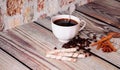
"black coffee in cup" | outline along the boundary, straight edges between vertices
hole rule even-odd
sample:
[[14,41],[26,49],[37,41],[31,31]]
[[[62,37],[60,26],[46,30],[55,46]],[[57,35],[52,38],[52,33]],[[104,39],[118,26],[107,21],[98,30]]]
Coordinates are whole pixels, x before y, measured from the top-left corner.
[[57,19],[59,20],[55,20],[54,23],[55,24],[61,26],[67,26],[65,27],[69,26],[73,26],[77,24],[78,24],[75,20],[69,19]]

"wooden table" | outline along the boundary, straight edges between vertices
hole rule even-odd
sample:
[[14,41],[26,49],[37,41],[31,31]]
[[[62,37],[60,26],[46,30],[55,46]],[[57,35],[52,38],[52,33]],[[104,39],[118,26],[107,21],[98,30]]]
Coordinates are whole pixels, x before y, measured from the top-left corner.
[[[104,53],[100,51],[98,51],[94,48],[93,47],[91,52],[95,55],[86,58],[84,59],[78,59],[77,62],[71,62],[58,60],[54,59],[46,58],[45,56],[47,51],[53,50],[53,48],[59,45],[59,42],[55,37],[51,31],[51,24],[49,18],[48,19],[44,19],[40,20],[40,18],[37,22],[37,24],[34,22],[27,24],[2,32],[0,32],[0,70],[120,70],[120,55],[119,48],[117,52],[108,53]],[[76,11],[72,14],[80,18],[85,20],[87,23],[87,24],[86,28],[90,29],[92,31],[99,33],[104,33],[104,28],[102,28],[103,26],[108,27],[113,31],[115,31],[120,32],[120,30],[119,29],[106,24],[95,19],[89,17],[77,11]],[[81,35],[85,36],[84,32],[83,34],[82,32]]]

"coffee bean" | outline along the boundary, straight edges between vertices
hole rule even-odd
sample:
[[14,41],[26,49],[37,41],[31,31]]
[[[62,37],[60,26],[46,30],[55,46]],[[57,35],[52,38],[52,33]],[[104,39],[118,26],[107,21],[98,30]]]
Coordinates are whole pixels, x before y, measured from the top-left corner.
[[95,33],[93,36],[93,39],[97,39],[97,37]]
[[54,47],[55,51],[57,48],[58,47]]
[[86,53],[85,56],[86,57],[87,57]]
[[87,53],[87,51],[84,51],[82,52]]
[[97,40],[94,40],[94,42],[97,42]]
[[89,54],[90,57],[92,54]]
[[89,48],[85,50],[89,51],[92,49]]
[[80,51],[79,47],[77,50],[78,51]]

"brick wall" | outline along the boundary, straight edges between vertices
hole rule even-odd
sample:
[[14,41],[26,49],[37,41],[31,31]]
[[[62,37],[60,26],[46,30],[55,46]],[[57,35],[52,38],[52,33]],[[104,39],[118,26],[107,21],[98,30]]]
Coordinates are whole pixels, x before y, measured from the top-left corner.
[[8,29],[24,24],[37,20],[37,18],[43,18],[47,16],[53,16],[51,15],[56,14],[61,11],[66,11],[68,7],[72,4],[78,3],[76,4],[82,5],[92,1],[94,0],[0,0],[0,31],[2,31]]

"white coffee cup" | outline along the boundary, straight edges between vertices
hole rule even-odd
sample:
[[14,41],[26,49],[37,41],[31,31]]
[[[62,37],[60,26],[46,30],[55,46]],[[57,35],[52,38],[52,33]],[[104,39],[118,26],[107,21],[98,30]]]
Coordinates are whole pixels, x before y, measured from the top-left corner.
[[[53,34],[54,34],[56,38],[59,38],[57,39],[61,42],[66,43],[71,39],[75,37],[77,33],[81,30],[86,26],[86,22],[84,20],[80,20],[80,19],[72,15],[71,16],[69,15],[58,15],[56,16],[55,16],[51,18],[52,28]],[[57,20],[61,20],[59,19],[69,19],[73,20],[77,22],[78,23],[72,26],[63,26],[53,23]],[[82,27],[79,26],[83,25],[82,26]]]

